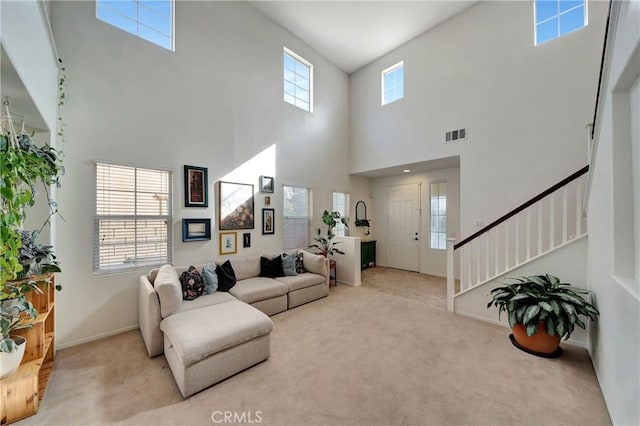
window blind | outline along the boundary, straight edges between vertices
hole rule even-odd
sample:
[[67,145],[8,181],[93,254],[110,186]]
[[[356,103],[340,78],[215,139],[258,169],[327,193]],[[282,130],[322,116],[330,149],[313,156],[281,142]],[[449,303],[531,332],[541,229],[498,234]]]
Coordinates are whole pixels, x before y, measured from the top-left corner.
[[[349,216],[350,195],[347,193],[333,192],[333,211],[339,212],[344,219],[348,222]],[[344,236],[348,235],[348,228],[340,221],[336,226],[335,231],[336,236]]]
[[94,244],[94,272],[100,274],[148,267],[172,262],[171,172],[169,171],[102,163],[96,163],[96,206]]
[[309,245],[309,230],[310,208],[310,192],[308,188],[284,185],[283,188],[283,215],[284,249],[287,250],[298,248],[307,248]]

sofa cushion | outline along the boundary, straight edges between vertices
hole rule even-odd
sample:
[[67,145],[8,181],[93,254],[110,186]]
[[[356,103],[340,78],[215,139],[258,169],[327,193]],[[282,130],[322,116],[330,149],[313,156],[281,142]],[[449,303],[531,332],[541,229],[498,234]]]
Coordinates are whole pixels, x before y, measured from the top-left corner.
[[218,279],[216,271],[216,264],[207,264],[202,267],[200,271],[203,279],[204,285],[204,294],[213,294],[217,290],[218,286]]
[[238,281],[237,284],[228,292],[232,295],[242,301],[248,303],[252,303],[284,295],[288,292],[288,288],[286,284],[283,283],[270,278],[259,277],[256,277]]
[[205,294],[201,296],[194,300],[188,300],[183,301],[180,307],[175,313],[184,312],[189,310],[196,309],[208,306],[238,300],[230,294],[226,292],[217,291],[211,294]]
[[312,287],[312,286],[325,283],[325,279],[323,276],[316,274],[307,272],[296,276],[290,276],[280,277],[276,278],[277,281],[285,283],[290,291],[298,290],[303,288]]
[[296,256],[289,255],[285,253],[281,254],[283,270],[285,276],[295,276],[298,274],[296,270]]
[[247,304],[237,301],[231,301],[217,305],[179,313],[165,319],[161,322],[160,327],[175,349],[185,367],[216,353],[270,333],[273,328],[273,323],[269,317]]
[[226,292],[230,290],[236,284],[237,280],[234,270],[229,260],[228,260],[221,264],[217,266],[216,271],[218,278],[218,290]]
[[304,270],[310,272],[322,275],[325,278],[328,274],[328,270],[327,272],[325,262],[326,258],[324,256],[313,254],[314,253],[305,252],[303,256],[303,260]]
[[[235,256],[228,259],[232,265],[237,280],[243,280],[247,278],[255,277],[259,276],[260,272],[260,255],[253,255],[251,256]],[[215,263],[220,266],[224,262],[224,260],[219,260]]]
[[164,319],[169,316],[179,309],[183,301],[181,284],[177,273],[172,265],[163,265],[157,272],[154,282],[154,288],[158,295],[160,306],[161,315]]
[[193,300],[204,294],[204,284],[203,279],[198,270],[195,266],[191,266],[180,275],[180,281],[182,290],[183,300]]
[[281,277],[285,275],[283,268],[283,261],[281,256],[277,256],[272,258],[273,259],[261,256],[260,261],[260,277],[265,277],[270,278]]

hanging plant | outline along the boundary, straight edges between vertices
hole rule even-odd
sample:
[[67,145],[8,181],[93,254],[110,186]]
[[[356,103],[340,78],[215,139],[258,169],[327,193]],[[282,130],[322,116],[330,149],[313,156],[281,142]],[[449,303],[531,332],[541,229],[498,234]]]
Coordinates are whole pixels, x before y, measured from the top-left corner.
[[0,193],[1,197],[0,208],[0,239],[2,243],[0,247],[0,290],[4,292],[4,286],[7,281],[17,279],[24,268],[20,260],[20,252],[22,245],[21,227],[26,217],[28,209],[35,204],[38,184],[42,184],[50,211],[42,227],[49,223],[51,217],[58,213],[57,203],[50,197],[49,186],[53,185],[60,186],[59,178],[65,171],[61,164],[59,151],[47,144],[40,147],[33,143],[31,137],[23,129],[18,133],[14,127],[9,110],[8,99],[4,100],[5,111],[2,117],[2,127],[0,135]]

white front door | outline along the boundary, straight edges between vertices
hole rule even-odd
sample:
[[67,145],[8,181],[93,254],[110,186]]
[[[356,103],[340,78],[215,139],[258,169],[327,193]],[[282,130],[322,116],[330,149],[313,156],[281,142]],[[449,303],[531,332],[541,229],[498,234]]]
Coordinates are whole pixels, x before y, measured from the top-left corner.
[[420,244],[420,183],[396,185],[389,187],[389,221],[388,266],[395,268],[419,272]]

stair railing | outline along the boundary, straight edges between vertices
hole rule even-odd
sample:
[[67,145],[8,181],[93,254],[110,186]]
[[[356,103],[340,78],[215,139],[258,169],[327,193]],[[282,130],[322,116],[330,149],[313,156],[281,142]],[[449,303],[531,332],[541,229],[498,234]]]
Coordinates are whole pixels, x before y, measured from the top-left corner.
[[[494,221],[477,232],[456,244],[454,239],[447,239],[447,309],[454,312],[454,296],[490,281],[514,268],[545,254],[586,234],[586,222],[583,216],[583,200],[589,167],[587,165]],[[459,289],[455,284],[455,253],[459,254]]]

